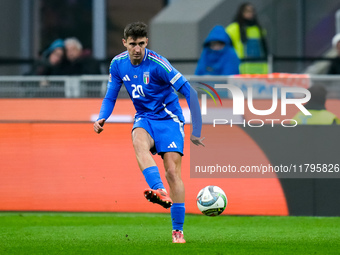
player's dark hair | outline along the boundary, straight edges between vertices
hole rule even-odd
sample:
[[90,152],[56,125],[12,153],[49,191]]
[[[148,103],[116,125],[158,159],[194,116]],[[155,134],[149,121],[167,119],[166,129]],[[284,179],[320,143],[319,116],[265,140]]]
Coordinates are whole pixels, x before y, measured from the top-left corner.
[[128,37],[132,37],[135,41],[138,38],[143,37],[147,37],[147,26],[145,23],[141,22],[137,21],[139,22],[134,22],[127,25],[124,30],[124,37],[125,41]]

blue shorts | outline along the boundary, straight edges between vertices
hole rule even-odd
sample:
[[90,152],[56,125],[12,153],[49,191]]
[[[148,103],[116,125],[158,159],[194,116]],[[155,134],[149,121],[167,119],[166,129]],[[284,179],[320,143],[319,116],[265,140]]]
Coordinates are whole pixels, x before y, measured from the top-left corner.
[[180,121],[177,122],[172,119],[164,120],[155,120],[144,118],[137,118],[134,123],[132,131],[136,128],[142,128],[146,130],[154,140],[155,146],[150,149],[151,153],[155,155],[157,153],[162,156],[166,152],[179,152],[183,157],[184,139],[184,123]]

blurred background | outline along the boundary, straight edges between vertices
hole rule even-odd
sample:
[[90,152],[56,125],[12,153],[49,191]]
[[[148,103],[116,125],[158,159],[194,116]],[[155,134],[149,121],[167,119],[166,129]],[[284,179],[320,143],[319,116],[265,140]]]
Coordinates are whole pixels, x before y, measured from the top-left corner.
[[[0,48],[0,75],[19,75],[28,71],[34,59],[56,39],[76,36],[83,44],[84,48],[88,50],[103,64],[102,69],[106,71],[110,59],[117,54],[124,50],[121,42],[123,27],[130,22],[140,20],[146,22],[149,26],[150,48],[165,56],[184,74],[193,74],[201,51],[201,46],[210,29],[217,24],[225,26],[231,23],[238,6],[245,1],[213,0],[209,1],[199,0],[131,0],[127,1],[109,0],[53,0],[49,1],[37,0],[3,0],[0,4],[0,29],[1,33]],[[259,20],[267,32],[268,47],[273,58],[272,67],[272,72],[304,72],[314,61],[327,56],[331,48],[332,37],[337,33],[335,13],[340,7],[340,2],[329,0],[251,0],[257,10]],[[314,72],[323,72],[319,70]]]

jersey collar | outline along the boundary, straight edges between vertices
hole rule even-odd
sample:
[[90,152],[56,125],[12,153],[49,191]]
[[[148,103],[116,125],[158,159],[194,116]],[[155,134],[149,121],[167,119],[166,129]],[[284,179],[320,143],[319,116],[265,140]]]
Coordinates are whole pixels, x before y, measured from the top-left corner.
[[149,51],[146,47],[145,49],[145,54],[143,60],[144,62],[146,60],[148,55]]

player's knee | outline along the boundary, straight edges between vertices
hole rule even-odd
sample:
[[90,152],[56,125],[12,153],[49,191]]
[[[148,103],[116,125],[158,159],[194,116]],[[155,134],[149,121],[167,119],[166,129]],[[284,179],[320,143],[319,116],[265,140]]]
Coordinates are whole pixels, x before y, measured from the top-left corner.
[[135,138],[134,140],[133,138],[133,146],[136,152],[148,151],[148,147],[149,147],[147,143],[146,144],[145,140],[139,138]]
[[133,146],[136,150],[136,148],[140,148],[142,143],[141,144],[141,140],[137,138],[134,138],[132,141]]
[[167,167],[166,170],[165,174],[167,181],[173,183],[181,180],[181,178],[180,174],[176,169],[176,167]]

